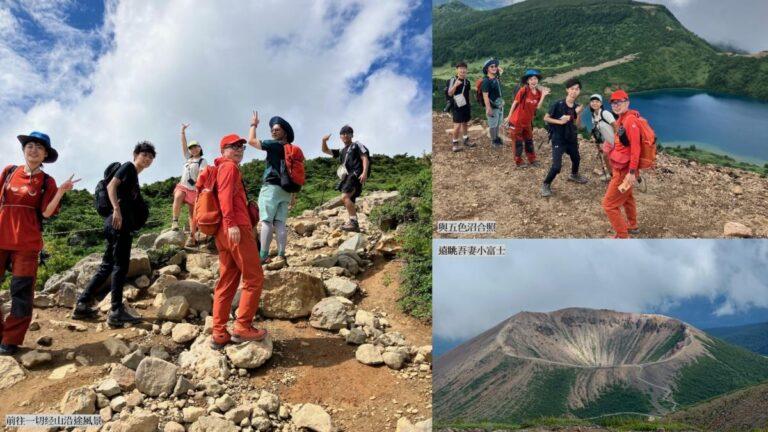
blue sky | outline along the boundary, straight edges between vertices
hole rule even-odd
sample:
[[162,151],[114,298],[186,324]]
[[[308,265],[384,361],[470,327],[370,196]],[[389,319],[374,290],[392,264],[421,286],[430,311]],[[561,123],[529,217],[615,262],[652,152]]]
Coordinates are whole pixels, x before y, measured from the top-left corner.
[[[273,114],[286,117],[295,129],[297,142],[309,157],[320,156],[320,137],[328,132],[336,139],[338,129],[347,122],[355,127],[356,137],[375,153],[419,155],[431,149],[431,3],[417,0],[395,0],[384,2],[337,0],[281,2],[277,1],[243,2],[234,0],[202,3],[189,0],[151,1],[10,0],[0,3],[0,164],[18,163],[16,135],[38,129],[49,133],[61,154],[60,161],[45,168],[57,178],[75,172],[91,188],[105,165],[118,156],[124,159],[136,141],[147,139],[159,146],[159,158],[141,179],[146,182],[178,175],[182,161],[177,146],[180,122],[193,123],[188,132],[212,154],[220,137],[228,133],[246,134],[251,111],[258,109],[265,123]],[[263,153],[247,152],[246,157],[264,158]],[[87,163],[81,154],[88,151]]]
[[[520,311],[548,312],[568,307],[606,308],[624,312],[660,313],[680,319],[702,329],[762,322],[768,322],[768,242],[756,240],[635,240],[620,242],[605,240],[499,240],[507,245],[507,257],[478,258],[435,256],[433,260],[433,327],[435,350],[441,352],[477,335]],[[471,240],[436,240],[434,250],[443,244],[477,244]]]

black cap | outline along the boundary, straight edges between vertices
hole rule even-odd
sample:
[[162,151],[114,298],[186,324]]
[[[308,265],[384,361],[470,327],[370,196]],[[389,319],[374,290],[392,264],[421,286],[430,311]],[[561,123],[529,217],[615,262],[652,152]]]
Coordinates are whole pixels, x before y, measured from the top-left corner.
[[341,128],[340,133],[341,134],[346,134],[353,135],[353,129],[352,127],[348,125],[345,125]]

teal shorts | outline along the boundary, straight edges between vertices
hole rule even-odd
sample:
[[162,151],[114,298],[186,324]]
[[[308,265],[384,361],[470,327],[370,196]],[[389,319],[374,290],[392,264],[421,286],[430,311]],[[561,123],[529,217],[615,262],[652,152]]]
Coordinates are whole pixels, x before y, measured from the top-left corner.
[[272,223],[276,221],[286,222],[288,215],[288,208],[291,201],[291,195],[278,185],[264,183],[261,188],[258,199],[259,212],[261,220]]

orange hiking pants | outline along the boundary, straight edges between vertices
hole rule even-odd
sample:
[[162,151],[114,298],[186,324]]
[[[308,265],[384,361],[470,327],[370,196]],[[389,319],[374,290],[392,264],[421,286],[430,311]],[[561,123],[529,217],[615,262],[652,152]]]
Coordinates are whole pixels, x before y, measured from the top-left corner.
[[[602,203],[603,208],[618,238],[629,238],[628,229],[634,229],[638,228],[636,202],[633,195],[633,186],[623,193],[621,193],[618,188],[630,170],[626,169],[618,170],[613,168],[611,179],[604,197]],[[626,216],[626,221],[620,211],[623,206]]]
[[216,233],[216,245],[219,252],[220,278],[214,290],[213,305],[213,338],[222,337],[228,333],[226,327],[229,317],[231,305],[242,278],[242,290],[235,323],[235,330],[250,328],[254,317],[258,309],[261,292],[263,287],[264,275],[260,262],[258,249],[250,226],[242,225],[240,229],[240,243],[231,246],[228,236],[228,230],[222,226]]
[[0,310],[0,336],[4,345],[21,345],[32,319],[33,301],[39,255],[39,251],[14,251],[0,250],[0,282],[3,278],[10,262],[12,266],[12,276],[10,285],[11,303],[11,309],[7,318],[3,318],[2,310]]

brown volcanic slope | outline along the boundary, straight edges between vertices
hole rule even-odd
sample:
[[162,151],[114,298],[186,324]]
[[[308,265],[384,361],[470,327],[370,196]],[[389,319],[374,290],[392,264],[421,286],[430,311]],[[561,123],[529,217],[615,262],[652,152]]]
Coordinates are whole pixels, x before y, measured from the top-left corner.
[[549,313],[521,312],[435,360],[433,382],[435,394],[434,411],[438,422],[456,419],[499,420],[523,419],[545,415],[561,415],[590,406],[607,392],[625,388],[644,401],[653,413],[663,413],[676,408],[677,404],[672,398],[673,384],[679,370],[691,361],[708,354],[706,344],[711,339],[699,330],[677,320],[659,315],[622,313],[606,310],[571,308]]
[[685,410],[667,416],[666,420],[681,422],[697,426],[705,430],[728,431],[741,431],[754,430],[758,428],[768,428],[768,382],[732,393],[697,405]]
[[[614,234],[600,204],[607,185],[599,180],[595,170],[602,174],[594,142],[581,142],[581,173],[590,179],[587,185],[579,185],[566,180],[572,166],[567,155],[563,159],[563,169],[553,184],[554,195],[549,198],[540,198],[540,188],[551,161],[551,145],[545,143],[537,152],[542,166],[521,169],[515,168],[513,153],[506,136],[504,149],[491,149],[481,129],[469,133],[478,146],[455,154],[451,150],[451,142],[446,130],[452,128],[450,116],[441,113],[433,115],[433,179],[434,213],[436,221],[477,220],[497,222],[497,230],[491,237],[502,238],[602,238]],[[724,236],[724,225],[728,222],[739,222],[750,228],[755,236],[768,238],[768,180],[755,173],[729,168],[697,164],[666,154],[659,154],[656,170],[642,174],[648,181],[648,192],[635,194],[641,231],[637,238],[715,238]],[[534,137],[536,147],[546,140],[546,131],[535,128]],[[434,233],[436,237],[478,237],[478,235],[450,235]]]

